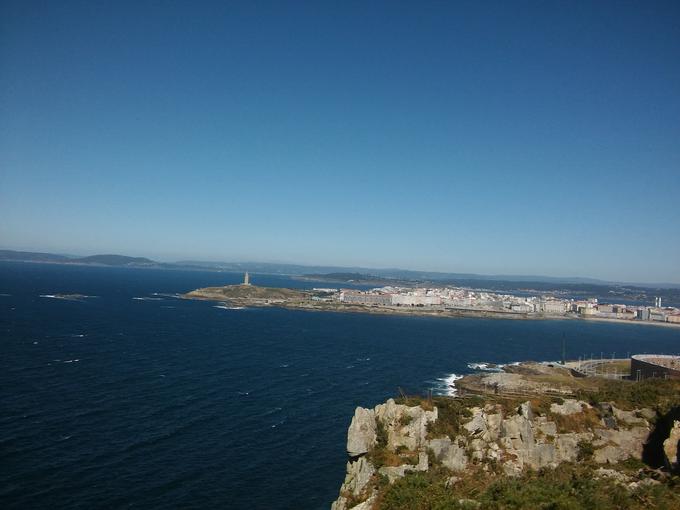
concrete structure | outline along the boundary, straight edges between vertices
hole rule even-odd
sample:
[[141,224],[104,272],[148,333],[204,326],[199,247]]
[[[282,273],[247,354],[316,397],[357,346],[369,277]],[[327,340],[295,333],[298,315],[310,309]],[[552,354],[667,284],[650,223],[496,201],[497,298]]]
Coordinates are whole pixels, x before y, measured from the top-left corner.
[[392,296],[388,294],[376,294],[364,293],[349,291],[344,291],[340,297],[340,301],[349,304],[374,305],[385,306],[391,306]]
[[639,354],[631,356],[631,378],[634,380],[639,380],[651,378],[661,378],[680,379],[680,356],[653,354]]
[[247,286],[251,285],[250,283],[249,274],[246,270],[244,277],[243,285]]

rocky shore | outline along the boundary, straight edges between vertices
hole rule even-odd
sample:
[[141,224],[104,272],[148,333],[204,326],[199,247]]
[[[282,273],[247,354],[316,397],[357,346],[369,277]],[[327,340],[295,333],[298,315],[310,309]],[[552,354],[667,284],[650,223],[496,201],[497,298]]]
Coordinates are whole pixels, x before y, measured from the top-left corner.
[[[680,508],[680,484],[678,480],[678,443],[680,439],[680,386],[672,381],[658,381],[663,387],[655,393],[648,384],[623,381],[595,381],[590,393],[580,381],[571,389],[576,398],[547,397],[542,386],[527,386],[527,396],[523,399],[501,394],[452,398],[390,400],[371,409],[357,407],[348,430],[346,476],[332,510],[354,510],[443,507],[448,508],[522,508],[533,501],[535,507],[548,502],[551,486],[569,485],[580,479],[603,498],[598,508],[643,508],[636,505],[642,501],[664,501],[668,508]],[[521,504],[519,498],[503,500],[503,487],[521,480],[523,490],[534,486],[543,488]],[[565,494],[576,506],[554,506],[550,508],[576,508],[580,496]],[[619,503],[607,499],[612,490],[617,491]],[[533,375],[520,375],[528,382],[538,383]],[[598,400],[598,395],[611,395],[611,401]],[[554,376],[568,380],[569,376],[563,371]],[[519,374],[508,374],[513,381]],[[561,480],[567,472],[571,478]]]

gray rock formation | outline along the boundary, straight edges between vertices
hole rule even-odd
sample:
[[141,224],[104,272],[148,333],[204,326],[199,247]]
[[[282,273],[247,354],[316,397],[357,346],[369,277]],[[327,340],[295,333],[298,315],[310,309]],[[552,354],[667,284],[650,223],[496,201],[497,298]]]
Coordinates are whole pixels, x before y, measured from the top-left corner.
[[671,429],[669,437],[664,441],[663,446],[667,464],[672,469],[677,471],[680,467],[680,421],[675,420]]
[[376,429],[375,414],[373,410],[366,409],[361,407],[357,407],[348,431],[347,450],[350,457],[354,457],[365,454],[375,445],[376,439]]
[[573,399],[567,399],[561,404],[553,403],[550,407],[550,411],[555,414],[568,415],[574,414],[582,412],[585,407],[590,407],[587,403],[583,402]]
[[[584,429],[592,423],[592,415],[585,421],[574,415],[591,409],[590,404],[570,398],[559,404],[551,404],[550,413],[539,415],[528,400],[518,407],[515,414],[506,414],[500,405],[494,404],[470,408],[471,417],[462,423],[461,433],[455,437],[428,437],[428,424],[438,420],[438,410],[427,411],[418,406],[412,407],[397,404],[391,399],[373,409],[357,408],[348,431],[347,450],[352,459],[347,465],[347,473],[338,498],[333,505],[333,510],[350,510],[349,503],[354,501],[352,510],[368,510],[377,497],[379,475],[386,477],[391,484],[409,472],[429,470],[428,451],[432,454],[433,460],[454,473],[463,473],[472,463],[481,464],[492,462],[501,466],[507,476],[518,476],[527,468],[555,467],[564,462],[578,462],[583,443],[592,444],[594,461],[601,464],[615,464],[631,457],[641,459],[643,445],[651,431],[646,417],[655,414],[649,410],[622,411],[610,404],[601,404],[598,408],[602,418],[600,426]],[[377,446],[377,432],[379,424],[384,428],[387,439],[384,448],[393,454],[389,464],[376,469],[371,462],[369,453]],[[677,464],[680,435],[680,421],[676,421],[669,438],[664,445],[667,457]],[[559,418],[554,415],[571,416],[565,423],[573,423],[576,430],[560,434],[554,420]],[[615,474],[615,470],[601,468],[596,476],[612,478],[628,487],[632,484]],[[454,476],[448,480],[452,487],[458,479]],[[418,465],[409,464],[417,453]],[[393,464],[401,458],[403,464]]]
[[468,460],[465,448],[460,447],[457,443],[465,443],[465,439],[459,435],[454,443],[448,438],[433,439],[428,442],[428,446],[432,451],[436,460],[440,462],[446,467],[453,471],[463,471],[467,468]]
[[387,432],[388,436],[388,449],[395,450],[400,447],[405,447],[407,450],[414,451],[423,446],[426,442],[427,430],[427,424],[437,420],[437,411],[436,407],[433,411],[425,411],[419,406],[411,407],[396,404],[393,399],[389,399],[386,403],[376,406],[375,411],[375,418],[381,421]]

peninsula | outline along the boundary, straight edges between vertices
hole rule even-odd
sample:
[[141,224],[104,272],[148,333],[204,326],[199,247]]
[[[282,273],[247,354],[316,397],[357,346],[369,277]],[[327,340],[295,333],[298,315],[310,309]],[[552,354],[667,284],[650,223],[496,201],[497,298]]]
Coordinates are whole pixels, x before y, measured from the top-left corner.
[[273,306],[294,309],[403,315],[419,315],[441,317],[462,317],[528,319],[584,319],[614,321],[630,323],[680,326],[680,309],[673,307],[662,307],[659,297],[653,307],[621,304],[600,303],[597,299],[573,300],[546,295],[536,296],[504,294],[483,290],[450,286],[442,287],[406,287],[386,286],[366,290],[331,288],[295,289],[252,286],[247,277],[243,284],[196,289],[183,295],[186,299],[200,299],[224,302],[235,307],[260,307]]

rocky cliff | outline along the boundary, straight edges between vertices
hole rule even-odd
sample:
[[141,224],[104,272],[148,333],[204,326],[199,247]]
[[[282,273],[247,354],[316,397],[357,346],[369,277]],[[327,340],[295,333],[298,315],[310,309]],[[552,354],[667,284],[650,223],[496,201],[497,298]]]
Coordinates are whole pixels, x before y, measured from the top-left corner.
[[[421,495],[424,486],[430,484],[439,498],[461,508],[494,507],[484,503],[489,487],[501,480],[520,479],[530,473],[548,473],[564,466],[565,470],[577,470],[580,476],[602,481],[602,487],[617,487],[631,496],[641,489],[678,482],[670,473],[678,468],[678,442],[680,438],[680,420],[666,420],[669,431],[655,445],[650,439],[659,418],[657,411],[648,407],[623,408],[612,402],[593,403],[573,398],[529,398],[525,400],[471,397],[397,402],[392,399],[371,409],[357,408],[348,431],[347,450],[349,457],[345,479],[338,498],[332,505],[332,510],[364,510],[384,508],[429,508],[436,505],[409,504],[408,490]],[[663,455],[664,460],[660,470],[653,469],[642,462],[645,457],[653,458],[654,448]],[[403,504],[389,505],[388,498],[402,498]],[[497,508],[519,508],[523,506],[501,506]],[[411,479],[419,483],[409,485]]]

